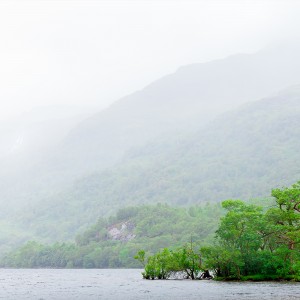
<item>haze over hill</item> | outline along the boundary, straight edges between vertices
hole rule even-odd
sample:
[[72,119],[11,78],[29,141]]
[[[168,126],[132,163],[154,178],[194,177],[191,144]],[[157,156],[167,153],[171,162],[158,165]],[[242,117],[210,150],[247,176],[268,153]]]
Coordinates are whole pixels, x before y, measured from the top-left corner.
[[[32,178],[43,178],[47,185],[54,179],[54,185],[70,183],[75,179],[92,172],[111,166],[123,157],[125,152],[133,147],[141,146],[152,139],[169,132],[184,132],[195,131],[219,114],[248,101],[256,100],[274,93],[285,87],[300,82],[300,64],[299,55],[300,46],[296,43],[286,45],[281,45],[274,48],[268,48],[254,54],[240,54],[223,59],[201,64],[195,64],[179,68],[178,71],[154,82],[142,90],[121,99],[105,110],[87,119],[74,128],[66,138],[56,147],[51,147],[51,151],[38,165],[26,172],[32,174]],[[51,171],[51,179],[47,176]]]
[[[155,294],[167,299],[198,299],[210,279],[215,281],[214,287],[224,285],[221,281],[239,281],[242,287],[236,290],[236,283],[208,292],[209,297],[218,300],[224,295],[233,296],[238,300],[261,294],[263,298],[270,299],[287,295],[298,299],[296,281],[300,281],[300,0],[155,0],[70,0],[64,1],[0,0],[0,266],[2,270],[0,298],[8,300],[18,298],[97,299],[151,298]],[[130,276],[124,281],[118,270],[131,268]],[[253,294],[248,288],[257,286],[260,281],[269,281]],[[165,279],[175,279],[171,289],[167,289]],[[283,281],[290,281],[289,287],[281,291]],[[151,279],[152,283],[140,285],[142,279]],[[181,288],[183,297],[176,292]],[[273,292],[276,285],[280,293]]]
[[[7,160],[16,153],[25,156],[30,154],[34,156],[50,147],[55,147],[57,143],[63,139],[73,127],[77,125],[81,121],[89,117],[95,109],[90,107],[62,106],[49,106],[45,107],[37,107],[9,121],[0,121],[0,128],[1,132],[0,137],[0,159],[4,156]],[[16,159],[13,156],[11,159]]]
[[45,238],[58,238],[60,233],[62,238],[70,237],[81,227],[85,227],[90,221],[114,211],[118,208],[128,205],[162,202],[178,205],[196,204],[206,202],[216,202],[230,198],[238,198],[247,199],[269,195],[271,188],[278,185],[289,185],[300,177],[300,167],[298,157],[300,126],[300,86],[294,86],[281,92],[277,95],[244,105],[219,117],[197,132],[180,137],[182,138],[161,139],[129,152],[122,162],[116,166],[103,172],[93,174],[78,181],[71,188],[48,199],[38,207],[27,209],[21,224],[25,224]]
[[[1,208],[2,216],[17,226],[28,229],[26,234],[33,234],[47,239],[71,237],[78,229],[94,222],[98,215],[109,214],[124,205],[162,201],[180,205],[205,201],[219,201],[229,197],[255,197],[269,194],[269,189],[278,183],[293,182],[298,175],[296,161],[299,131],[298,88],[289,89],[281,95],[247,105],[237,111],[218,116],[250,101],[275,94],[281,89],[300,82],[299,44],[295,43],[266,49],[254,54],[241,54],[210,62],[182,67],[176,72],[154,82],[142,90],[121,99],[107,109],[77,124],[78,120],[30,124],[28,133],[38,131],[38,136],[43,137],[49,128],[56,140],[46,139],[42,151],[30,152],[33,157],[14,155],[1,160]],[[279,176],[287,164],[291,166],[285,176]],[[17,144],[23,140],[16,138]]]
[[179,68],[176,72],[158,80],[141,90],[118,101],[109,108],[83,122],[72,131],[62,144],[62,152],[58,154],[58,160],[64,162],[66,168],[74,168],[81,171],[94,171],[116,162],[129,148],[142,145],[149,140],[169,131],[181,130],[188,131],[196,130],[222,112],[231,110],[241,104],[268,96],[284,88],[300,82],[300,45],[293,44],[272,48],[268,48],[254,54],[241,54],[203,64],[195,64]]

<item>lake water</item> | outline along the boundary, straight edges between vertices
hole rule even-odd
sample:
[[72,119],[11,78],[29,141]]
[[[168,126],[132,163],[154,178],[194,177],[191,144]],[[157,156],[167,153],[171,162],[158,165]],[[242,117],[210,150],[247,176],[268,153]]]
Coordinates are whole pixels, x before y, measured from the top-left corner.
[[37,269],[0,269],[0,299],[46,299],[60,299],[64,300],[75,299],[156,299],[193,299],[202,300],[228,299],[232,300],[247,299],[254,299],[256,300],[267,299],[277,300],[282,299],[300,299],[300,283],[281,283],[272,282],[250,283],[202,281],[180,280],[173,280],[157,281],[143,280],[141,276],[141,270],[77,270]]

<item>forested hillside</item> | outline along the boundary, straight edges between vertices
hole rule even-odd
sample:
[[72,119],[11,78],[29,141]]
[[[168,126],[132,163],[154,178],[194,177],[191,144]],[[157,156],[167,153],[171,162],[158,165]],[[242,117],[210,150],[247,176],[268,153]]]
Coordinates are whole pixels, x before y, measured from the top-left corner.
[[146,204],[161,202],[179,205],[196,204],[206,202],[219,202],[225,199],[234,198],[248,199],[268,195],[272,187],[279,185],[287,185],[298,180],[300,167],[298,158],[300,143],[300,89],[298,85],[282,92],[275,96],[245,105],[235,111],[225,114],[209,124],[206,128],[194,134],[183,136],[177,139],[161,139],[155,143],[130,151],[123,162],[117,166],[100,173],[96,173],[76,182],[70,190],[52,197],[34,209],[30,207],[23,211],[23,219],[18,222],[30,228],[40,236],[51,238],[57,237],[66,238],[73,235],[79,228],[84,227],[97,217],[109,214],[121,207],[128,205]]
[[23,246],[7,255],[0,261],[0,265],[6,267],[55,267],[62,268],[66,267],[83,268],[100,268],[141,267],[134,259],[135,253],[140,249],[145,249],[151,253],[154,253],[163,247],[177,247],[193,239],[194,242],[208,243],[213,240],[214,232],[218,225],[219,219],[223,212],[219,204],[195,206],[187,208],[171,207],[167,205],[158,204],[136,207],[129,207],[119,210],[115,215],[108,218],[100,218],[97,223],[81,234],[76,237],[76,242],[48,244],[42,244],[38,242],[28,242]]

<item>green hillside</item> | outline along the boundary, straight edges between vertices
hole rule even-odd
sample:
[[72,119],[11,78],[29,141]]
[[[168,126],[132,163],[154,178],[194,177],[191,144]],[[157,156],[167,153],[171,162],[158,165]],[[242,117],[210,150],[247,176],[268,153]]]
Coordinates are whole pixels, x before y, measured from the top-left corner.
[[274,186],[291,184],[300,178],[300,162],[299,158],[300,136],[300,87],[296,86],[275,96],[245,105],[216,119],[203,130],[187,136],[164,138],[143,147],[130,151],[125,159],[117,166],[100,173],[96,173],[76,182],[71,189],[45,200],[34,210],[30,207],[23,212],[23,218],[18,223],[31,229],[38,236],[52,240],[56,238],[66,239],[100,216],[108,215],[120,208],[128,205],[147,204],[160,202],[185,206],[207,202],[217,202],[231,198],[249,199],[268,195]]
[[140,249],[145,249],[151,253],[154,253],[163,247],[178,247],[192,239],[196,242],[208,243],[213,239],[214,233],[218,225],[220,217],[223,213],[221,206],[216,204],[212,205],[207,204],[199,206],[191,206],[188,209],[159,204],[154,206],[127,207],[120,210],[113,216],[109,218],[100,218],[97,223],[81,234],[77,236],[76,242],[64,243],[57,243],[49,245],[36,242],[29,242],[18,249],[5,256],[0,262],[1,267],[57,267],[61,268],[68,267],[80,268],[133,267],[141,267],[133,258],[136,252]]
[[[173,73],[158,79],[142,89],[120,99],[106,109],[99,112],[95,110],[91,116],[78,124],[65,136],[66,132],[61,123],[51,122],[45,127],[38,123],[32,124],[31,133],[39,132],[30,138],[32,149],[37,149],[28,155],[6,157],[0,160],[0,209],[8,216],[17,207],[30,205],[35,206],[39,200],[46,201],[48,195],[67,188],[76,180],[88,175],[92,172],[99,172],[112,167],[122,159],[125,153],[133,148],[142,147],[165,134],[167,140],[177,132],[185,134],[197,131],[218,115],[235,108],[242,104],[271,95],[286,87],[300,82],[300,75],[299,44],[290,45],[286,44],[270,47],[253,54],[239,54],[204,63],[197,63],[181,67]],[[9,144],[5,137],[1,144],[4,151]],[[41,138],[44,146],[38,147],[39,142],[37,136]],[[23,134],[19,133],[14,140],[22,139]],[[56,132],[54,141],[49,133]],[[4,138],[0,136],[0,142]],[[160,151],[165,152],[164,148]]]

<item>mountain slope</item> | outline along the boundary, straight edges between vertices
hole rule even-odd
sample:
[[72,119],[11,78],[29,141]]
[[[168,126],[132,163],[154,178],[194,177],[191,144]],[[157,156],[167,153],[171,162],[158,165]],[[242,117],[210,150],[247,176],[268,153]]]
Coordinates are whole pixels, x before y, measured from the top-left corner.
[[86,172],[97,171],[111,165],[120,159],[127,150],[133,147],[140,146],[161,135],[171,131],[182,130],[190,131],[198,129],[204,124],[219,114],[232,109],[244,103],[265,97],[291,85],[300,83],[300,46],[296,45],[289,46],[285,45],[273,48],[269,48],[254,54],[241,54],[207,63],[195,64],[179,68],[175,73],[158,80],[143,89],[116,102],[110,107],[79,124],[64,141],[52,159],[51,164],[57,164],[77,174]]
[[71,185],[75,180],[94,172],[98,172],[112,166],[123,158],[125,153],[133,148],[140,147],[149,142],[163,136],[170,140],[179,133],[184,135],[198,130],[218,114],[236,107],[240,104],[269,95],[291,84],[300,82],[300,47],[296,45],[284,46],[266,49],[255,54],[242,54],[206,63],[189,65],[178,69],[175,73],[164,77],[151,84],[144,89],[121,99],[107,109],[82,122],[72,130],[63,141],[54,147],[47,148],[42,154],[38,151],[28,159],[22,157],[16,162],[2,161],[0,178],[2,183],[0,198],[1,209],[5,210],[7,202],[13,206],[28,205],[47,198],[50,194]]
[[280,93],[276,96],[247,104],[238,109],[221,116],[197,133],[169,141],[161,140],[155,143],[130,151],[124,161],[115,167],[100,173],[96,173],[76,182],[70,190],[49,199],[33,212],[28,209],[27,216],[20,222],[39,229],[42,223],[44,227],[43,236],[57,236],[62,227],[64,237],[74,234],[78,228],[83,227],[96,218],[112,212],[116,209],[127,205],[162,202],[180,205],[194,204],[209,201],[219,201],[229,198],[250,198],[268,195],[271,189],[279,185],[288,185],[300,179],[300,162],[299,158],[300,136],[300,86],[295,86]]

